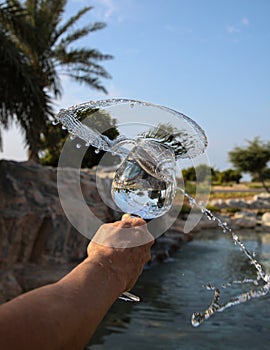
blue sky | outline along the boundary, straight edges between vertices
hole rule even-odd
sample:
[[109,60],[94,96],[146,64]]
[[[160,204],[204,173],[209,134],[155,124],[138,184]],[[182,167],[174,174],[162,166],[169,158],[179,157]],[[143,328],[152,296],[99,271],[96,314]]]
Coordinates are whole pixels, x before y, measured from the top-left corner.
[[[70,16],[86,5],[91,5],[95,8],[79,23],[102,21],[107,23],[107,27],[90,35],[88,39],[80,42],[81,45],[87,45],[114,56],[113,60],[105,62],[104,66],[112,76],[111,80],[103,81],[110,94],[105,95],[80,85],[72,83],[65,78],[63,82],[63,99],[56,102],[56,111],[60,108],[94,99],[115,98],[131,98],[164,105],[182,112],[196,121],[206,132],[209,142],[207,153],[212,166],[221,170],[232,167],[228,160],[228,152],[236,146],[246,146],[246,141],[258,136],[265,141],[270,141],[270,28],[269,23],[270,1],[266,0],[99,0],[68,0],[66,16]],[[4,153],[0,153],[0,158],[20,160],[26,159],[26,152],[23,148],[20,135],[14,129],[4,135]]]

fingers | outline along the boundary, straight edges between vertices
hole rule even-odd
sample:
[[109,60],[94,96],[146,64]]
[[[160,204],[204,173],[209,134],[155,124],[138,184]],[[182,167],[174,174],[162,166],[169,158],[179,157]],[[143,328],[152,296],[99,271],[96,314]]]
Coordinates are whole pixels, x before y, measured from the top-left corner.
[[148,230],[146,222],[142,218],[138,217],[132,217],[128,214],[123,214],[122,220],[111,223],[104,224],[101,226],[92,240],[97,243],[106,246],[117,248],[126,248],[137,247],[145,244],[148,249],[152,246],[154,242],[154,238]]
[[121,219],[123,221],[131,219],[131,215],[127,213],[123,214],[123,215]]
[[121,220],[113,223],[103,224],[99,229],[89,245],[88,256],[98,256],[104,266],[111,260],[110,269],[113,269],[117,275],[123,279],[123,284],[127,288],[124,290],[128,290],[133,287],[143,270],[144,266],[151,258],[151,247],[155,240],[148,230],[146,222],[142,218],[136,217],[132,217],[128,214],[124,214]]
[[146,224],[145,220],[141,219],[143,218],[137,217],[132,217],[130,214],[126,213],[122,215],[121,221],[129,224],[131,225],[129,226],[141,226]]

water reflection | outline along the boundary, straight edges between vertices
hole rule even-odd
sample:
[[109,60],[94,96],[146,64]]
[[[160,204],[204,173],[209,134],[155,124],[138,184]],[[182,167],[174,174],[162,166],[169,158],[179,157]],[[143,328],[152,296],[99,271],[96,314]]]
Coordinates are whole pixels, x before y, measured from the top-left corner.
[[[127,349],[131,350],[144,349],[182,350],[207,349],[227,350],[229,346],[235,350],[246,349],[253,350],[269,348],[270,335],[269,330],[270,326],[269,309],[270,299],[269,295],[261,299],[243,304],[219,314],[215,315],[199,328],[192,328],[190,321],[191,315],[196,310],[202,310],[211,301],[212,293],[202,288],[203,283],[210,282],[221,284],[230,280],[256,276],[254,268],[248,264],[239,249],[232,244],[231,238],[217,231],[212,231],[212,237],[207,237],[206,233],[201,234],[198,238],[184,246],[180,252],[176,254],[173,260],[167,263],[155,266],[144,272],[133,291],[142,297],[142,302],[134,304],[117,301],[107,315],[87,349],[96,350],[112,350]],[[261,261],[265,262],[264,267],[269,273],[270,265],[270,234],[261,234],[252,232],[251,236],[246,234],[241,237],[251,251],[255,250],[258,257]],[[242,293],[251,286],[236,285],[231,289],[224,289],[223,297],[226,298],[235,293]]]

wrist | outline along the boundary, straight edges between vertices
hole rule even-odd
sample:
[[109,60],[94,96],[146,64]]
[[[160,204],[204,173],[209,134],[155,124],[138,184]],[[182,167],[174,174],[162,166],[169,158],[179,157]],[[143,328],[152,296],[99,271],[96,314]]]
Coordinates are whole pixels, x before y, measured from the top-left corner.
[[119,265],[114,262],[110,254],[103,253],[101,254],[92,254],[85,259],[82,264],[89,270],[93,270],[97,277],[99,277],[101,281],[105,288],[113,288],[116,292],[118,296],[126,290],[126,282],[124,274],[116,267]]

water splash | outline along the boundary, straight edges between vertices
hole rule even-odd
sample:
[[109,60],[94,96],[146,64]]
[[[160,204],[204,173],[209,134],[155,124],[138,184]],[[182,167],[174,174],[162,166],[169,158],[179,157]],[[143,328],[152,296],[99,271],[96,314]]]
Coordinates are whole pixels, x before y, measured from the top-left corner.
[[222,221],[221,219],[215,216],[212,212],[201,205],[192,197],[183,190],[181,187],[176,188],[181,191],[186,198],[188,199],[191,206],[195,206],[210,220],[216,222],[218,226],[222,229],[224,233],[230,233],[233,240],[234,244],[238,246],[248,259],[251,265],[255,266],[257,277],[256,279],[245,279],[241,281],[234,281],[223,284],[223,288],[227,288],[235,284],[252,284],[255,286],[259,286],[259,281],[263,281],[265,285],[233,297],[224,303],[220,303],[220,289],[208,283],[205,287],[208,290],[213,290],[214,294],[213,299],[209,307],[203,312],[194,312],[191,319],[191,322],[194,327],[200,326],[204,321],[208,319],[217,312],[221,312],[226,309],[253,299],[262,297],[269,293],[270,289],[270,275],[265,272],[261,264],[255,259],[255,255],[248,250],[238,236],[232,229],[228,227],[227,223]]
[[[112,152],[112,148],[120,142],[124,140],[135,140],[139,138],[146,138],[158,141],[170,147],[174,152],[177,159],[184,158],[192,158],[202,154],[207,146],[207,139],[203,130],[195,121],[181,113],[161,105],[156,105],[146,102],[134,100],[122,99],[107,99],[109,100],[91,101],[77,105],[72,106],[67,109],[61,109],[55,117],[53,124],[60,122],[63,126],[62,128],[70,133],[75,135],[96,148],[106,152]],[[118,128],[119,134],[115,139],[111,139],[98,131],[94,124],[94,119],[101,119],[105,116],[110,118],[117,123],[111,126]],[[129,131],[130,135],[121,134],[122,126],[130,123],[131,128]],[[120,156],[129,153],[122,149],[118,149]],[[133,126],[134,122],[140,126],[136,134]],[[149,116],[154,121],[154,125],[146,123]],[[125,132],[128,130],[124,128]]]
[[121,164],[115,173],[112,184],[111,190],[112,198],[117,205],[123,212],[132,214],[147,219],[151,219],[156,218],[164,214],[171,208],[175,193],[175,164],[174,153],[169,149],[163,145],[157,142],[144,139],[140,139],[132,149],[127,157]]
[[[203,130],[191,119],[180,113],[165,107],[134,100],[112,99],[101,101],[92,101],[62,110],[57,114],[54,124],[61,123],[63,129],[68,131],[74,137],[75,136],[85,141],[86,145],[90,145],[96,148],[96,152],[102,151],[109,152],[113,155],[120,155],[123,162],[116,175],[112,189],[112,194],[116,198],[120,192],[120,203],[123,198],[124,205],[123,210],[132,214],[136,205],[141,206],[148,202],[148,207],[138,212],[144,218],[158,217],[170,208],[175,191],[175,183],[171,180],[174,161],[185,158],[192,158],[203,153],[207,145],[207,139]],[[192,315],[192,325],[196,327],[217,312],[220,312],[228,308],[255,298],[259,298],[270,292],[270,276],[264,270],[253,254],[249,252],[236,234],[228,227],[227,223],[218,218],[210,211],[201,205],[181,188],[178,188],[189,201],[191,206],[196,206],[210,220],[215,222],[224,233],[229,233],[235,243],[249,260],[256,270],[257,280],[247,279],[240,281],[234,281],[226,283],[222,287],[227,288],[234,284],[252,283],[257,288],[233,297],[225,303],[220,303],[220,289],[208,284],[205,289],[215,292],[210,306],[202,313],[196,312]],[[93,117],[101,118],[104,114],[109,115],[112,120],[116,118],[116,126],[119,130],[119,136],[112,140],[89,125],[84,124],[80,121]],[[164,149],[161,153],[156,146],[157,142],[173,151],[175,159],[164,160]],[[130,160],[130,153],[138,149],[136,145],[145,139],[149,140],[147,152],[142,148],[134,158]],[[121,133],[121,127],[131,120],[131,136]],[[133,120],[141,123],[142,129],[134,134]],[[155,121],[153,125],[146,124],[149,115]],[[126,191],[129,191],[129,196],[125,197]],[[115,106],[119,107],[115,115]],[[259,282],[263,282],[264,286],[259,286]],[[157,212],[153,209],[158,206]],[[142,183],[137,183],[138,178]],[[126,208],[127,203],[131,208]],[[78,148],[82,144],[77,144]],[[172,183],[167,186],[167,182]],[[131,178],[135,174],[135,178]]]

